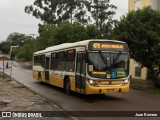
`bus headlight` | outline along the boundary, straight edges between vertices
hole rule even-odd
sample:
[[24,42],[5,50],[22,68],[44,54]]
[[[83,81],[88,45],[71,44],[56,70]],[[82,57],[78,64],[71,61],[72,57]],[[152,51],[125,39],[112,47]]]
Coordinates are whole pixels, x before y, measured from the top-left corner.
[[92,86],[94,86],[98,87],[98,84],[94,81],[90,79],[87,79],[88,83]]
[[128,85],[129,82],[127,78],[121,85],[123,86]]

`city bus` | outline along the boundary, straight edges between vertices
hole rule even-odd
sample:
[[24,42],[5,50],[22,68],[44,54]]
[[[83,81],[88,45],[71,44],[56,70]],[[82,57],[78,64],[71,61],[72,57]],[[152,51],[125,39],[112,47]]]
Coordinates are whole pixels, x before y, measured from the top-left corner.
[[125,42],[113,40],[94,39],[92,40],[85,40],[73,43],[66,43],[49,47],[44,50],[38,51],[33,54],[33,78],[39,80],[37,81],[46,83],[63,88],[69,95],[72,91],[84,94],[97,94],[120,93],[124,93],[129,92],[130,81],[129,66],[130,57],[129,56],[129,48]]

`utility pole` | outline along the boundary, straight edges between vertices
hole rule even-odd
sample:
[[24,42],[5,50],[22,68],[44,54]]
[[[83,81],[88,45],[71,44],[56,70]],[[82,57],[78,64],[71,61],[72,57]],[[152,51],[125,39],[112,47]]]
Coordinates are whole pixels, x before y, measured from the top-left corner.
[[99,17],[98,12],[98,2],[100,1],[97,0],[96,3],[96,7],[95,5],[96,9],[96,30],[98,34],[98,15]]
[[[96,33],[96,39],[98,37],[97,34],[98,36],[99,26],[99,9],[105,9],[105,6],[104,8],[103,3],[107,2],[109,0],[94,0],[95,6],[91,6],[93,5],[89,6],[92,7],[96,9],[96,31],[97,35]],[[91,3],[92,3],[92,2],[91,1]]]
[[[98,31],[98,11],[99,7],[98,4],[99,0],[95,0],[93,1],[97,4],[94,6],[91,5],[90,7],[92,7],[96,9],[96,34],[97,32],[96,37],[97,39],[98,35],[97,37]],[[92,2],[91,1],[91,3],[92,3]]]

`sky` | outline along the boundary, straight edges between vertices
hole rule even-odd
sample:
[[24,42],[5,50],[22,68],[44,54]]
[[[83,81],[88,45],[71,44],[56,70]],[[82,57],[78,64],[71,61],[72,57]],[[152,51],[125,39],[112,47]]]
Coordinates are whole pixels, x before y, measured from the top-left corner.
[[[33,34],[36,36],[38,36],[38,23],[40,23],[40,20],[37,19],[31,15],[24,12],[24,10],[25,6],[33,4],[34,0],[0,0],[0,42],[6,40],[6,39],[11,33],[16,32],[28,35],[32,35]],[[110,0],[112,4],[113,4],[119,8],[116,11],[115,19],[119,19],[121,16],[126,14],[128,10],[128,0]]]

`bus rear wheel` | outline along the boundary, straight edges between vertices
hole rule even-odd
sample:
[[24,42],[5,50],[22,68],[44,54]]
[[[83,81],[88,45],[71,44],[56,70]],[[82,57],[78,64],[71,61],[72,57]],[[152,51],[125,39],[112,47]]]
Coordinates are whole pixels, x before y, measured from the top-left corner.
[[65,84],[65,90],[66,94],[71,94],[71,89],[70,80],[68,79],[66,79]]

